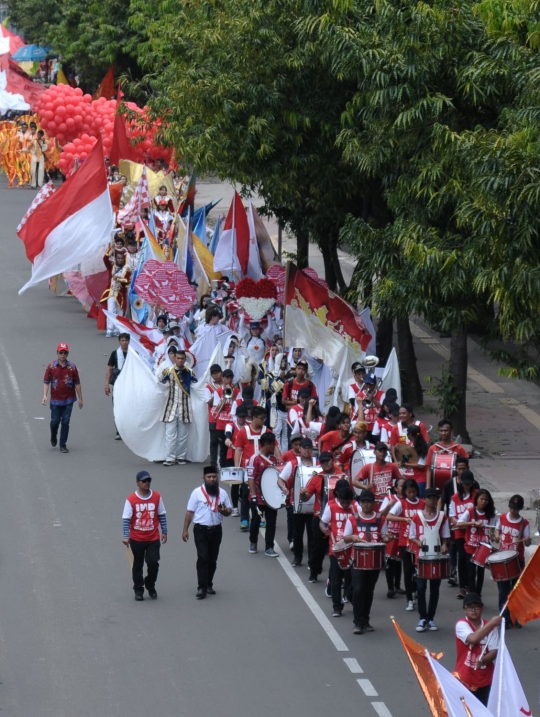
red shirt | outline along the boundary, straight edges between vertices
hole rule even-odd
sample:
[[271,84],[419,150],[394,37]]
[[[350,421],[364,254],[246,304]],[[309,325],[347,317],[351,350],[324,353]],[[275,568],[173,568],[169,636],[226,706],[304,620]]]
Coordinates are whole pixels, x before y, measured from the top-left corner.
[[334,431],[331,431],[321,436],[321,452],[328,451],[332,453],[335,458],[339,459],[343,450],[348,442],[350,441],[350,435],[345,438],[341,438],[339,429]]
[[62,366],[57,359],[47,366],[43,381],[46,384],[50,384],[50,404],[62,406],[72,404],[77,400],[75,386],[80,384],[80,380],[77,368],[72,362],[66,361],[66,365]]
[[522,517],[520,522],[516,522],[510,521],[508,517],[508,512],[499,516],[498,527],[500,534],[500,550],[517,550],[520,560],[524,562],[524,541],[516,542],[524,537],[529,537],[529,530],[525,532],[529,525],[529,521]]
[[379,497],[385,496],[389,488],[393,487],[395,483],[401,476],[398,466],[393,463],[385,463],[382,467],[375,463],[363,466],[357,479],[374,485],[374,494]]
[[476,507],[463,512],[460,517],[464,522],[477,521],[482,521],[482,527],[472,526],[467,526],[465,530],[465,551],[469,554],[473,555],[481,541],[482,542],[490,542],[490,534],[484,529],[490,522],[485,513],[480,511]]
[[129,537],[135,541],[148,542],[159,540],[159,524],[158,509],[161,498],[160,494],[153,490],[147,498],[142,498],[135,493],[128,496],[127,501],[131,504],[133,512],[131,519],[130,526]]
[[[329,542],[329,555],[333,555],[333,544],[342,539],[347,519],[351,516],[353,511],[352,507],[346,509],[341,506],[337,500],[330,500],[327,507],[330,509],[330,515],[329,526],[331,534]],[[359,508],[356,504],[356,510]]]
[[460,457],[468,458],[468,454],[466,450],[459,444],[455,443],[449,446],[444,446],[444,447],[436,443],[429,448],[426,459],[426,466],[432,466],[433,456],[441,452],[445,452],[449,451],[456,454]]
[[321,508],[321,503],[324,485],[325,485],[324,476],[328,479],[333,478],[345,478],[346,476],[338,471],[334,470],[333,474],[319,473],[313,476],[308,482],[306,486],[306,489],[310,496],[315,496],[314,511],[314,516],[320,516]]
[[[465,511],[466,510],[472,511],[474,508],[476,491],[474,491],[466,498],[462,499],[459,493],[456,493],[452,496],[450,504],[449,513],[450,517],[456,518],[458,520]],[[465,538],[466,534],[466,528],[457,528],[453,530],[454,539],[458,539]]]
[[[490,634],[479,643],[475,645],[465,643],[458,637],[457,632],[460,626],[465,622],[471,629],[473,633],[477,631],[467,618],[463,618],[456,623],[456,651],[457,655],[456,662],[455,671],[459,676],[460,680],[468,687],[476,688],[485,687],[491,684],[493,679],[494,666],[494,662],[484,665],[480,665],[475,669],[477,663],[484,650],[486,639],[489,645]],[[481,628],[485,625],[487,621],[481,619]]]
[[[369,408],[364,408],[363,405],[356,404],[356,410],[355,417],[366,422],[368,426],[368,431],[371,432],[377,419],[380,408],[377,408],[374,404]],[[379,403],[383,400],[385,393],[384,391],[379,390],[375,393],[374,397]],[[365,399],[368,397],[363,389],[357,394],[360,398]]]
[[265,505],[265,502],[262,496],[260,484],[260,478],[265,468],[277,464],[277,460],[273,454],[267,457],[258,454],[252,456],[247,466],[247,475],[248,479],[253,479],[255,487],[255,493],[258,505]]
[[282,461],[283,463],[292,462],[296,463],[296,458],[300,457],[300,454],[296,454],[293,449],[289,449],[289,450],[282,454]]
[[[425,506],[425,503],[423,499],[418,499],[415,503],[406,498],[402,498],[391,510],[389,516],[390,520],[392,514],[403,517],[413,518],[418,510],[423,510]],[[409,523],[402,522],[398,522],[399,528],[399,537],[398,542],[399,546],[404,547],[408,546],[409,540]]]
[[[361,542],[382,543],[383,527],[385,523],[385,518],[379,514],[375,513],[372,518],[367,519],[360,514],[362,513],[358,513],[348,518],[348,522],[351,527],[346,527],[347,534],[359,535]],[[352,533],[350,532],[352,527]]]
[[251,457],[258,453],[258,441],[263,433],[268,429],[264,426],[260,431],[254,431],[250,426],[246,426],[239,430],[237,438],[235,440],[235,447],[242,450],[242,455],[241,466],[246,467]]
[[315,386],[312,382],[307,379],[301,384],[298,383],[295,378],[288,380],[285,384],[282,394],[282,400],[293,400],[297,401],[298,397],[298,391],[302,388],[311,388],[310,396],[312,397],[317,398],[317,392]]

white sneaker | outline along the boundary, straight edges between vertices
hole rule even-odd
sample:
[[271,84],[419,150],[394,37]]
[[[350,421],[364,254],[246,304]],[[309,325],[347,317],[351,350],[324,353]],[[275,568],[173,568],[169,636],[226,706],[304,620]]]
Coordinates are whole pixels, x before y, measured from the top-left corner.
[[184,465],[186,464],[186,460],[181,459],[177,459],[176,462],[179,465]]
[[233,508],[231,515],[231,517],[238,517],[239,515],[239,510],[237,508]]
[[422,632],[426,631],[427,627],[427,622],[425,619],[421,619],[418,624],[416,628],[417,633],[418,632]]
[[414,603],[412,600],[407,602],[406,611],[414,611]]
[[289,546],[290,550],[293,550],[294,546],[294,542],[290,541],[292,542],[289,542]]
[[106,333],[106,337],[109,338],[113,337],[113,333],[111,331],[107,331]]
[[429,621],[429,625],[428,629],[431,631],[438,631],[438,628],[434,622],[435,621]]

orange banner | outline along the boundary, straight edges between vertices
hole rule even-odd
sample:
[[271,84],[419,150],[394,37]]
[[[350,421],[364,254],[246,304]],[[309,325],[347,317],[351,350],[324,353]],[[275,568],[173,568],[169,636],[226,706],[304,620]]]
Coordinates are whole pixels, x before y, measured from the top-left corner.
[[531,559],[527,564],[515,586],[509,596],[507,605],[513,622],[518,621],[523,625],[530,621],[540,617],[540,550],[536,549]]

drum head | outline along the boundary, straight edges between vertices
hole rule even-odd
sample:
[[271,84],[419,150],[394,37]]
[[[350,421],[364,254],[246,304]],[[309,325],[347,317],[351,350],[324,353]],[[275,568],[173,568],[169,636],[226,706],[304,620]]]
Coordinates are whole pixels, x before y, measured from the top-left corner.
[[323,485],[321,499],[321,516],[323,514],[329,499],[329,482],[326,474],[323,478]]
[[298,513],[300,508],[301,503],[300,494],[300,490],[302,486],[302,481],[300,473],[297,469],[295,475],[294,482],[293,497],[294,509],[295,513]]
[[284,501],[284,496],[277,482],[279,475],[278,469],[273,466],[266,467],[261,475],[260,484],[262,496],[267,505],[272,508],[277,509],[281,508]]
[[363,466],[367,464],[364,455],[364,451],[360,450],[355,450],[352,455],[350,466],[350,473],[351,479],[357,479]]
[[513,559],[518,555],[518,551],[508,550],[500,551],[493,554],[487,558],[487,562],[490,563],[506,562]]

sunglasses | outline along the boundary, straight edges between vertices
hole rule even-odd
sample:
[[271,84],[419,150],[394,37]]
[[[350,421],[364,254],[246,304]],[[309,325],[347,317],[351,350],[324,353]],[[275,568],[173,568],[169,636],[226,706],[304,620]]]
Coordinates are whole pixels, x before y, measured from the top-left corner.
[[63,355],[61,354],[67,355],[68,353],[68,351],[59,351],[59,354]]

